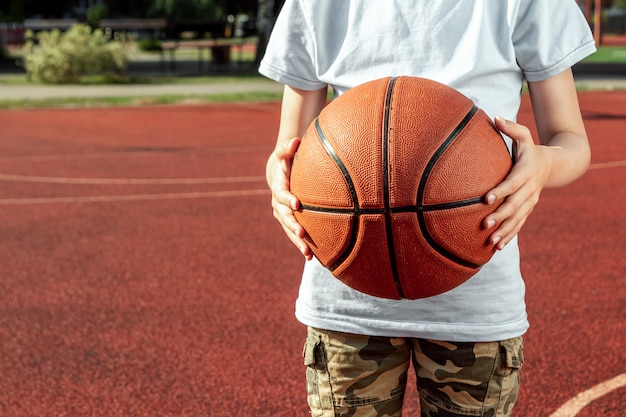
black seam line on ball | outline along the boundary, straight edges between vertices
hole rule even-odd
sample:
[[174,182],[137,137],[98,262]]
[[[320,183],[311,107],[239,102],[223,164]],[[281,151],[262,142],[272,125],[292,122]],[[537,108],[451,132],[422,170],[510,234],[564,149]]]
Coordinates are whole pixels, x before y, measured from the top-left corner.
[[452,209],[473,205],[482,204],[484,203],[484,197],[480,196],[481,197],[474,197],[466,199],[451,202],[434,204],[430,204],[419,207],[418,210],[425,212]]
[[[392,213],[402,213],[413,212],[415,213],[419,211],[426,212],[446,210],[464,207],[479,204],[483,204],[483,197],[476,197],[445,203],[425,205],[420,207],[416,206],[402,206],[389,208],[388,211]],[[350,208],[331,207],[317,206],[302,204],[302,209],[310,211],[331,213],[344,214],[354,214],[358,215],[367,214],[385,214],[387,209],[381,208],[362,208],[358,209]]]
[[[478,111],[478,108],[474,105],[463,119],[449,135],[443,143],[434,154],[429,161],[425,169],[419,184],[417,198],[417,206],[423,206],[423,199],[427,180],[431,172],[438,161],[443,154],[452,144]],[[426,240],[430,246],[440,254],[451,261],[463,266],[476,269],[481,266],[460,257],[452,253],[439,244],[431,235],[426,224],[424,214],[425,210],[418,210],[416,214],[422,235]]]
[[380,208],[381,209],[373,208],[372,209],[362,208],[358,209],[350,208],[332,207],[316,206],[301,204],[302,209],[311,211],[331,213],[346,214],[354,214],[358,215],[365,214],[384,214],[384,209]]
[[396,290],[400,298],[406,298],[400,281],[397,263],[396,261],[394,240],[392,224],[392,214],[389,187],[390,182],[389,161],[389,148],[390,120],[392,108],[392,103],[393,93],[397,79],[397,77],[392,77],[389,82],[387,88],[384,111],[382,131],[382,157],[384,201],[384,214],[387,243],[390,265]]
[[[359,211],[359,205],[357,193],[352,179],[345,165],[337,155],[334,149],[328,140],[319,123],[319,118],[316,117],[315,124],[317,135],[327,153],[334,161],[342,173],[346,181],[353,202],[354,208],[352,211],[356,213]],[[352,231],[349,243],[346,249],[333,264],[328,267],[332,272],[339,267],[348,257],[355,247],[358,234],[359,224],[359,219],[357,215],[354,215],[352,222]]]

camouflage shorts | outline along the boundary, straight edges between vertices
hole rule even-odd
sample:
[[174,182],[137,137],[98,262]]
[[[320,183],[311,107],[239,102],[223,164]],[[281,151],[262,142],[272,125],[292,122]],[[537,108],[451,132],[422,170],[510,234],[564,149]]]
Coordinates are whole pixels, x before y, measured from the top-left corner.
[[317,417],[343,416],[366,417],[401,416],[408,369],[412,359],[415,370],[420,400],[421,416],[426,417],[479,416],[509,416],[517,398],[519,383],[519,369],[523,363],[522,338],[517,338],[499,342],[479,343],[450,343],[419,339],[372,337],[325,331],[309,328],[307,340],[303,353],[307,379],[308,400],[312,416]]

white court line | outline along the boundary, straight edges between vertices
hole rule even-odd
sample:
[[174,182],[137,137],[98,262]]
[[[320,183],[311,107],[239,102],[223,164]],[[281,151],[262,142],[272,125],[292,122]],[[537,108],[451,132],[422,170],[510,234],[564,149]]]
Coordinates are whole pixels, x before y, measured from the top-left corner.
[[186,178],[138,179],[127,179],[121,178],[117,179],[97,178],[79,178],[57,177],[18,175],[4,174],[0,174],[0,180],[7,181],[41,183],[60,184],[80,184],[103,185],[145,185],[156,184],[160,185],[177,184],[219,184],[228,183],[257,182],[266,181],[264,176],[233,177]]
[[562,405],[558,410],[553,413],[550,417],[574,417],[586,406],[595,400],[619,388],[626,386],[626,373],[625,373],[597,385],[585,391],[580,393]]
[[[98,196],[64,197],[18,198],[10,198],[0,199],[0,205],[50,204],[59,203],[77,203],[154,200],[173,199],[208,198],[261,195],[270,193],[268,189],[256,189],[254,190],[245,190],[202,192],[146,194]],[[237,177],[182,178],[176,179],[171,178],[151,179],[122,179],[53,177],[0,174],[0,181],[8,181],[42,183],[72,184],[109,185],[133,185],[212,184],[238,183],[249,182],[261,182],[266,179],[261,176]],[[589,169],[599,169],[626,166],[626,160],[610,162],[591,164]]]
[[600,169],[618,167],[622,166],[626,166],[626,160],[621,160],[623,161],[616,161],[600,163],[590,164],[589,169]]
[[123,195],[95,196],[69,197],[26,198],[10,198],[0,199],[0,206],[5,205],[47,204],[86,203],[109,202],[136,201],[176,199],[215,198],[244,196],[265,195],[270,193],[270,189],[254,189],[250,190],[241,190],[225,191],[203,192],[177,193],[145,194]]
[[182,148],[137,150],[131,149],[122,149],[118,151],[86,153],[64,154],[26,155],[0,156],[0,161],[7,161],[11,162],[18,161],[46,161],[84,159],[117,158],[121,158],[145,156],[180,155],[217,155],[226,153],[231,154],[254,153],[262,152],[269,155],[272,149],[270,146],[248,146],[246,147],[208,148]]

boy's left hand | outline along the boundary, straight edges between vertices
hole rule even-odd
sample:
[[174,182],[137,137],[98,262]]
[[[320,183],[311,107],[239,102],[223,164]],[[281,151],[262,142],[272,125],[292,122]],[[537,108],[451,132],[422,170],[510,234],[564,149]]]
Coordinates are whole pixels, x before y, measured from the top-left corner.
[[535,144],[528,128],[515,122],[496,117],[495,124],[498,129],[513,140],[513,151],[515,163],[511,171],[505,180],[485,195],[486,203],[491,204],[504,200],[498,209],[484,219],[483,227],[490,229],[498,225],[491,235],[489,241],[499,250],[503,249],[518,233],[538,202],[540,194],[547,180],[550,168],[549,147]]

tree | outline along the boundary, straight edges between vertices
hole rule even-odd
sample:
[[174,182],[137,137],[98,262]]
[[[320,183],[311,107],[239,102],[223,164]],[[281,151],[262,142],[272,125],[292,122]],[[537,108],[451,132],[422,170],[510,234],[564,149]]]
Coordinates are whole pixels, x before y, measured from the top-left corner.
[[148,17],[148,12],[154,0],[135,0],[131,1],[125,0],[105,0],[109,10],[109,17],[123,17],[144,18]]
[[100,27],[100,21],[108,17],[109,10],[107,5],[103,3],[96,3],[88,8],[86,15],[87,22],[92,28],[96,28]]
[[8,20],[19,21],[31,16],[40,16],[46,18],[58,18],[63,17],[65,13],[69,12],[77,3],[73,0],[58,0],[54,1],[46,0],[7,0],[0,2],[0,16]]
[[154,0],[148,11],[149,15],[154,16],[165,17],[171,20],[195,19],[208,20],[220,20],[223,16],[223,10],[220,3],[212,0]]

